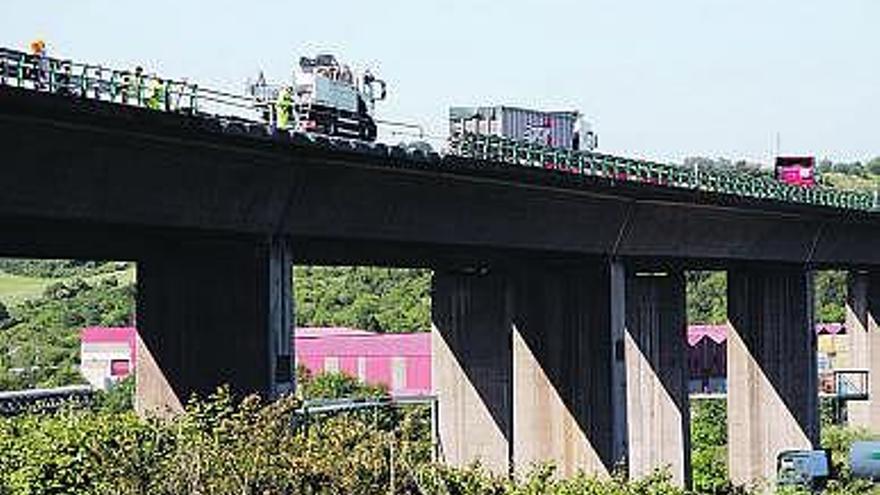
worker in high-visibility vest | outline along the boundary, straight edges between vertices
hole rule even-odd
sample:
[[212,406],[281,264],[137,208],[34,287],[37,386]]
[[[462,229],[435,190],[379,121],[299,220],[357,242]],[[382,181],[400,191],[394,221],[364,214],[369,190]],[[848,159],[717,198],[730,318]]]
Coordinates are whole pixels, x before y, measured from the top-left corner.
[[154,77],[149,80],[147,91],[146,106],[151,109],[156,110],[161,110],[165,109],[166,97],[165,90],[165,86],[162,80]]
[[47,54],[46,43],[41,39],[36,39],[30,43],[31,56],[34,64],[34,69],[33,78],[36,89],[46,89],[49,85],[49,61]]
[[277,127],[281,129],[287,129],[290,124],[293,108],[293,99],[292,88],[288,86],[283,86],[279,92],[275,105],[276,119]]

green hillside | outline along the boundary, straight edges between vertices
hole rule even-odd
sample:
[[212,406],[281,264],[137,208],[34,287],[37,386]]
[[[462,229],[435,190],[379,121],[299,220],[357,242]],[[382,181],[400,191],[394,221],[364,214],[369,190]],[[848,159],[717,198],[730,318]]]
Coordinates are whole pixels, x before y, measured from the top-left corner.
[[96,284],[104,280],[115,278],[120,285],[129,285],[135,282],[135,269],[133,265],[129,264],[117,271],[88,274],[80,277],[72,276],[67,277],[49,278],[8,273],[0,270],[0,302],[9,307],[17,306],[28,300],[38,299],[50,285],[71,282],[78,277],[90,284]]

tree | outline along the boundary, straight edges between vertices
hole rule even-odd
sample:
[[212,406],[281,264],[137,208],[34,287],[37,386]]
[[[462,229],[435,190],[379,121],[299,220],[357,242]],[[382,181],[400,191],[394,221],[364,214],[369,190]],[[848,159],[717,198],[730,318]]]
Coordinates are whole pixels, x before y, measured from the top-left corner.
[[876,175],[880,175],[880,155],[871,160],[866,166],[866,167],[872,174]]
[[690,271],[686,273],[687,321],[691,324],[723,324],[726,320],[726,272]]
[[0,328],[4,328],[6,326],[12,321],[12,317],[7,308],[0,300]]

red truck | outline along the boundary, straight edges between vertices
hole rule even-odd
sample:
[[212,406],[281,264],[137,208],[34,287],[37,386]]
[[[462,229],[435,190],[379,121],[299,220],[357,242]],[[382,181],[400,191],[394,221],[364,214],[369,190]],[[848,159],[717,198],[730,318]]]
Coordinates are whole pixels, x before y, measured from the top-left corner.
[[777,180],[785,183],[803,187],[812,187],[816,185],[815,172],[815,161],[814,157],[801,156],[799,157],[776,157],[775,172]]

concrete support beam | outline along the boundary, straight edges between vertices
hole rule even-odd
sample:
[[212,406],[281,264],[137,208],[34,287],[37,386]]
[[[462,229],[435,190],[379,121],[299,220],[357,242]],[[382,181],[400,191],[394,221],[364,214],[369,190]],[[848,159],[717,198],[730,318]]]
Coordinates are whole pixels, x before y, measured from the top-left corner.
[[593,263],[579,266],[529,266],[517,269],[515,279],[515,306],[513,324],[513,462],[518,471],[525,471],[534,463],[551,461],[557,466],[559,475],[570,476],[580,470],[599,475],[607,475],[624,455],[625,429],[624,393],[622,388],[623,356],[615,356],[615,342],[622,342],[622,324],[613,325],[612,300],[623,300],[622,276],[615,279],[608,263]]
[[509,473],[511,450],[511,355],[510,294],[508,280],[500,273],[457,273],[438,270],[434,274],[432,292],[432,377],[434,389],[439,401],[439,428],[442,457],[448,463],[461,466],[476,461],[497,474]]
[[731,330],[728,340],[728,412],[729,468],[731,480],[736,483],[774,480],[777,454],[786,449],[809,449],[818,444],[819,429],[812,273],[800,266],[758,265],[740,265],[728,270],[728,314]]
[[865,401],[851,401],[847,403],[847,419],[849,424],[870,429],[876,433],[880,433],[880,324],[880,273],[874,272],[854,271],[849,273],[846,315],[846,327],[850,342],[851,367],[869,370],[869,399]]
[[690,485],[690,444],[688,388],[688,370],[686,356],[686,324],[684,279],[681,271],[653,272],[630,271],[626,278],[626,373],[629,474],[635,478],[644,477],[659,468],[668,468],[674,481],[681,486]]
[[289,244],[282,240],[207,240],[170,242],[153,250],[154,255],[138,260],[137,314],[139,335],[136,370],[136,407],[139,412],[163,415],[178,412],[191,394],[207,395],[225,383],[237,394],[258,393],[271,397],[293,389],[291,262]]

